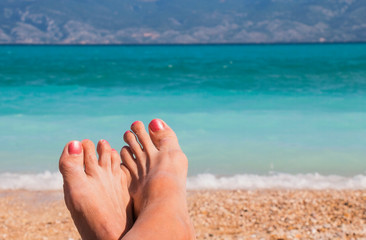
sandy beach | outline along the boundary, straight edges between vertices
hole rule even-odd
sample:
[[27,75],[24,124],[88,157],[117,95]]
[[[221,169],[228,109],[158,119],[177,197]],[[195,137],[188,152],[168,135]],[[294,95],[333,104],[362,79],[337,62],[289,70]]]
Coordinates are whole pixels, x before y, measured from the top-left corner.
[[[249,191],[245,190],[221,191],[188,191],[188,202],[190,214],[196,229],[197,239],[366,239],[366,190],[361,190],[324,190],[320,191],[306,190],[259,190]],[[59,191],[4,191],[0,192],[0,239],[61,239],[81,239],[74,226],[63,201],[63,193]]]

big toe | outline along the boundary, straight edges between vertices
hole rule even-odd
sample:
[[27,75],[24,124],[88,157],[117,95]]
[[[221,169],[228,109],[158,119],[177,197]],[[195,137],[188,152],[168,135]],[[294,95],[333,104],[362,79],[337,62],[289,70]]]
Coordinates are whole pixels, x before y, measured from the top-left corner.
[[72,141],[67,144],[66,145],[60,158],[59,163],[59,169],[64,178],[65,179],[66,179],[71,175],[79,174],[84,172],[83,148],[83,147],[80,141]]
[[173,130],[163,121],[159,119],[155,119],[150,122],[149,127],[149,131],[151,139],[154,144],[158,150],[180,150],[180,148],[177,137]]

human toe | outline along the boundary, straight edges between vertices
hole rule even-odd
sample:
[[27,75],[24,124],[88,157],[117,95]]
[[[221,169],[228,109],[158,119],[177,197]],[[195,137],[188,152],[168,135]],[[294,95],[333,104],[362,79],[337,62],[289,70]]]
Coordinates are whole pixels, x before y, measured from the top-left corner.
[[180,150],[180,146],[179,145],[178,140],[173,130],[162,120],[158,119],[155,119],[150,122],[149,127],[149,131],[151,139],[154,144],[158,150]]
[[131,176],[136,178],[138,175],[138,167],[134,158],[131,150],[128,146],[124,146],[121,150],[120,155],[121,155],[122,163],[129,172],[129,173]]
[[130,131],[126,131],[124,135],[124,140],[129,146],[132,152],[136,157],[138,159],[142,158],[142,156],[143,152],[140,144],[137,140],[136,136]]
[[83,152],[83,148],[82,144],[78,141],[69,141],[71,142],[67,143],[60,158],[59,163],[59,169],[62,174],[64,178],[70,175],[71,174],[80,173],[84,173],[84,165]]
[[98,166],[98,162],[95,150],[95,146],[93,142],[88,139],[84,139],[82,142],[83,147],[84,151],[84,156],[85,172],[89,175],[90,175],[94,174],[97,170]]
[[110,167],[112,167],[112,171],[115,172],[119,170],[121,165],[121,158],[119,154],[116,149],[111,149],[111,157],[112,161],[111,162],[112,166]]
[[146,151],[150,151],[155,148],[148,133],[146,131],[144,125],[141,121],[135,121],[131,126],[131,130],[135,133],[145,152]]
[[97,151],[99,156],[99,160],[98,162],[101,167],[110,169],[111,165],[111,160],[112,162],[111,155],[111,148],[109,144],[106,140],[103,139],[98,142]]

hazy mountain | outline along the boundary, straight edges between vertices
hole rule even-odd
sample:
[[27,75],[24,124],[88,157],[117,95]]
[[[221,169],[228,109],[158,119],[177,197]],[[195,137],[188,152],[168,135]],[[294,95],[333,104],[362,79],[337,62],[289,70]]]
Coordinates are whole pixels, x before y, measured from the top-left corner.
[[308,42],[331,41],[366,41],[366,0],[361,0],[0,0],[0,43],[219,43],[276,42]]

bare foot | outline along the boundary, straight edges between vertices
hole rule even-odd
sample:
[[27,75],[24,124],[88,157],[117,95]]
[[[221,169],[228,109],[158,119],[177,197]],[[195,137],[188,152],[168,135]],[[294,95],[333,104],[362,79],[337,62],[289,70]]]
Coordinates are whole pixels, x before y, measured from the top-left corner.
[[94,239],[120,239],[131,227],[133,223],[132,214],[132,207],[128,190],[126,174],[121,168],[121,159],[117,151],[111,148],[108,142],[104,140],[99,141],[97,150],[99,155],[99,160],[97,159],[94,144],[89,140],[85,140],[81,142],[75,141],[69,142],[65,147],[59,162],[59,169],[63,176],[64,184],[64,194],[66,205],[70,212],[74,222],[82,238],[87,240]]
[[121,151],[122,161],[129,171],[130,193],[133,200],[136,221],[132,229],[126,235],[124,239],[174,239],[178,240],[182,239],[195,239],[194,232],[188,213],[186,198],[186,181],[188,162],[178,143],[175,133],[161,120],[155,119],[149,125],[150,136],[146,131],[142,122],[138,121],[132,124],[131,129],[137,135],[138,141],[132,132],[127,131],[124,136],[124,140],[128,143],[129,147],[123,147]]

